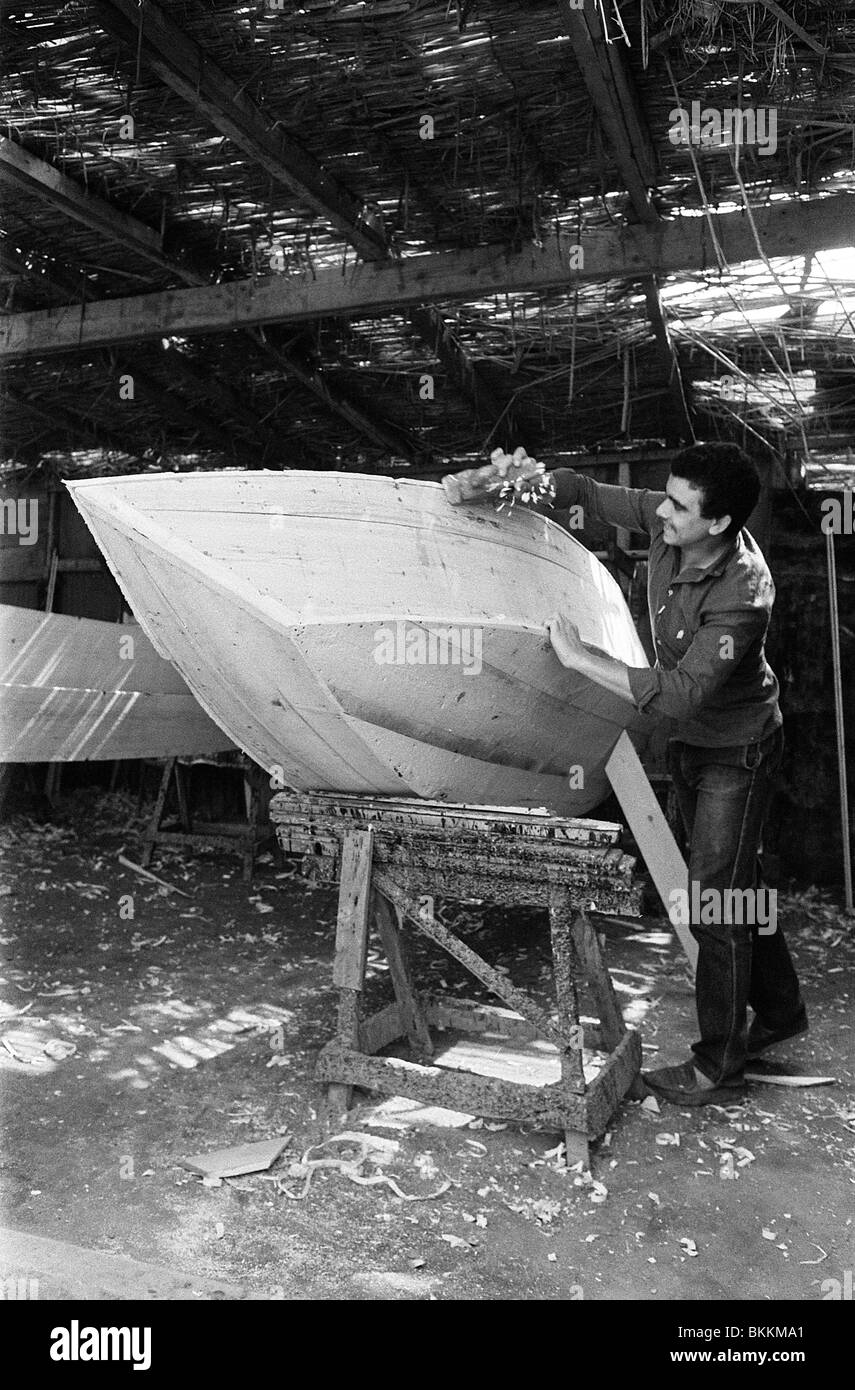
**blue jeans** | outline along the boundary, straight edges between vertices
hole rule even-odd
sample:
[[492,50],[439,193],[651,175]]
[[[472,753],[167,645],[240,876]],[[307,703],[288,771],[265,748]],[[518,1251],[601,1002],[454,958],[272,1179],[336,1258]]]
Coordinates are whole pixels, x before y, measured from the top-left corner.
[[[690,886],[697,882],[696,903],[714,900],[702,890],[753,889],[760,887],[758,852],[774,777],[783,755],[783,734],[779,728],[758,744],[711,749],[674,741],[669,746],[669,767],[688,841]],[[760,923],[721,920],[709,925],[698,919],[712,913],[692,911],[689,927],[699,947],[696,981],[696,999],[700,1039],[692,1047],[696,1068],[718,1085],[741,1085],[746,1058],[747,1008],[750,1004],[762,1026],[772,1029],[786,1028],[804,1013],[798,980],[780,927],[764,931]]]

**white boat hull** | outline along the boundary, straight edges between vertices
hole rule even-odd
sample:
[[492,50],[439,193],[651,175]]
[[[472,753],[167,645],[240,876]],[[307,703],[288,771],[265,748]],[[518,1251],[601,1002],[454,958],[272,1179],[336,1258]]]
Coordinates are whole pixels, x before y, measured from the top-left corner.
[[17,762],[82,761],[205,755],[233,749],[234,745],[200,706],[177,671],[158,654],[137,624],[117,624],[3,605],[0,609],[0,761]]
[[498,514],[490,506],[450,507],[439,484],[341,474],[300,472],[143,475],[72,482],[67,485],[136,615],[158,650],[175,664],[200,703],[236,744],[272,773],[274,786],[371,794],[416,796],[468,804],[545,807],[559,815],[582,815],[608,793],[603,767],[622,729],[632,726],[634,707],[560,666],[549,645],[543,623],[555,612],[569,612],[586,641],[632,665],[648,665],[619,588],[598,560],[550,520],[522,510]]

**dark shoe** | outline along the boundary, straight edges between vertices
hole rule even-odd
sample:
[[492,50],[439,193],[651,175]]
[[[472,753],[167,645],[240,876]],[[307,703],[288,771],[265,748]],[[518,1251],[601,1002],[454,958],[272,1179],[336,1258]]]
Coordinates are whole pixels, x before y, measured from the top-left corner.
[[649,1089],[654,1095],[676,1105],[691,1106],[700,1106],[708,1104],[727,1104],[739,1100],[744,1094],[744,1083],[724,1086],[712,1085],[706,1087],[698,1083],[693,1062],[689,1060],[677,1066],[662,1068],[649,1073],[642,1073],[642,1078]]
[[808,1023],[806,1013],[802,1013],[795,1022],[785,1027],[777,1029],[770,1029],[763,1027],[755,1017],[749,1029],[747,1040],[747,1056],[748,1060],[754,1060],[769,1048],[779,1043],[800,1035],[808,1031]]

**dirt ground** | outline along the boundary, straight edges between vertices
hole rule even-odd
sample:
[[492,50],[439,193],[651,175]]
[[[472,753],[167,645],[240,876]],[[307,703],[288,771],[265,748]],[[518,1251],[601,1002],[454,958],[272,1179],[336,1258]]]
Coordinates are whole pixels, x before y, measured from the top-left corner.
[[[293,1168],[324,1135],[312,1071],[315,1055],[334,1030],[335,1002],[331,979],[335,910],[334,894],[302,885],[293,868],[264,855],[251,888],[242,884],[238,858],[218,853],[159,855],[152,867],[185,895],[167,892],[118,864],[118,852],[139,861],[139,824],[123,796],[76,792],[50,823],[14,818],[1,831],[4,858],[0,1040],[4,1116],[0,1200],[4,1227],[45,1240],[39,1273],[44,1297],[99,1296],[75,1279],[75,1250],[138,1261],[176,1275],[183,1293],[151,1279],[151,1298],[531,1300],[819,1300],[851,1287],[855,1119],[851,1017],[853,926],[830,901],[814,891],[786,895],[780,913],[802,980],[813,1027],[783,1053],[803,1071],[837,1077],[836,1084],[803,1090],[753,1085],[743,1105],[694,1111],[626,1102],[594,1152],[590,1176],[563,1169],[558,1136],[482,1121],[389,1128],[366,1119],[380,1098],[362,1095],[345,1128],[386,1141],[386,1151],[347,1171],[331,1166],[306,1171]],[[647,919],[634,926],[597,919],[627,1020],[642,1030],[646,1066],[681,1060],[693,1038],[693,1002],[682,957],[666,921]],[[536,913],[467,912],[467,939],[519,982],[536,990],[548,980],[548,933]],[[270,1172],[209,1185],[179,1165],[190,1154],[279,1136],[288,1144]],[[471,998],[478,992],[448,959],[422,954],[419,978]],[[379,951],[371,955],[371,993],[382,1003],[389,985]],[[354,1141],[310,1152],[307,1157],[360,1157]],[[355,1182],[352,1177],[391,1177],[404,1197],[383,1181]],[[6,1257],[0,1275],[25,1277]],[[140,1296],[129,1275],[127,1298]]]

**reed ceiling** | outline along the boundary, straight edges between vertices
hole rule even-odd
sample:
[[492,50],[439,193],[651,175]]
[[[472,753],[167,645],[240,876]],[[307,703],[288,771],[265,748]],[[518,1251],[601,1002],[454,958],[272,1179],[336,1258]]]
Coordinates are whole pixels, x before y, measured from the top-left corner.
[[[2,456],[6,467],[72,472],[155,467],[333,467],[432,474],[476,460],[493,446],[520,443],[546,458],[596,445],[719,435],[806,451],[855,427],[855,3],[784,0],[588,0],[582,12],[554,0],[445,4],[419,0],[256,0],[142,0],[2,1],[0,289],[6,384]],[[359,284],[360,267],[394,265],[411,288],[415,259],[495,251],[497,256],[611,235],[615,246],[640,233],[652,249],[676,226],[711,227],[714,214],[743,229],[739,238],[707,236],[705,253],[673,270],[606,260],[603,274],[546,285],[475,283],[469,296],[431,269],[423,305],[408,295],[351,312],[329,298],[322,317],[275,315],[246,325],[215,316],[203,331],[169,315],[183,293],[207,303],[217,285]],[[671,111],[694,103],[721,111],[738,107],[775,113],[775,150],[672,144]],[[825,205],[791,245],[779,230],[779,212],[794,203]],[[80,334],[50,336],[66,306],[77,306]],[[155,296],[160,327],[140,335],[139,324]],[[87,343],[89,323],[100,314],[108,329]]]

